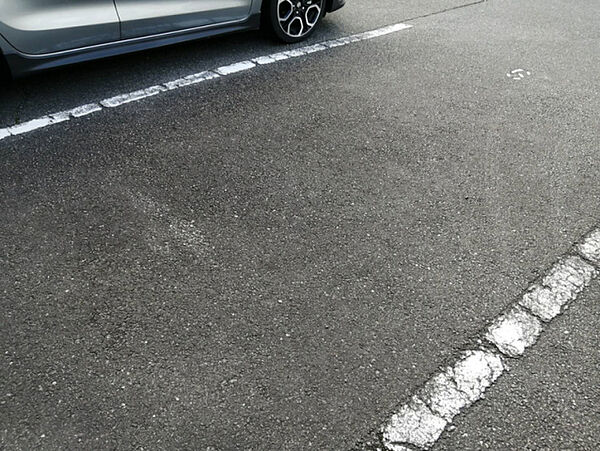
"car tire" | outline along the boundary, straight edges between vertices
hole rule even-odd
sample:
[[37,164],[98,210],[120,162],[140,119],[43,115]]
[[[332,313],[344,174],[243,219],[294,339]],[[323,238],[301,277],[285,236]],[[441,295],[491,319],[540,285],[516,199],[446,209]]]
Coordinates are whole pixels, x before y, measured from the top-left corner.
[[287,43],[294,43],[299,42],[309,37],[315,30],[318,24],[325,14],[326,0],[269,0],[264,7],[262,14],[263,27],[273,36],[280,41]]

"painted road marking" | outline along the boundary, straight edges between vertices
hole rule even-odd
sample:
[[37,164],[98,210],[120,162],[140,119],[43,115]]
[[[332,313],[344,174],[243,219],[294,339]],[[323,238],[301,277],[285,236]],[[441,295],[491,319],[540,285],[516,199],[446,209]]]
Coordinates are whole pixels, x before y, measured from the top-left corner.
[[405,405],[390,420],[383,428],[384,444],[388,450],[399,451],[405,449],[407,444],[426,449],[432,446],[442,434],[446,427],[459,412],[481,398],[484,392],[504,371],[504,364],[500,356],[492,351],[482,350],[465,352],[460,360],[453,367],[449,367],[434,377]]
[[520,80],[526,77],[531,75],[531,72],[523,69],[515,69],[506,74],[506,76],[514,80]]
[[215,70],[216,73],[222,76],[226,76],[229,75],[254,68],[257,65],[251,61],[243,61],[239,62],[229,65],[220,67]]
[[579,293],[587,286],[595,274],[595,270],[593,266],[587,263],[582,259],[575,256],[571,256],[558,263],[542,281],[540,284],[534,284],[520,301],[520,304],[545,321],[550,321],[561,312],[561,309],[570,301],[576,298]]
[[570,302],[575,300],[598,274],[600,267],[600,229],[596,229],[585,237],[580,244],[576,245],[573,253],[566,256],[556,263],[541,280],[534,284],[481,334],[480,348],[465,351],[460,359],[453,366],[447,367],[433,377],[381,427],[383,448],[392,451],[404,451],[416,448],[427,449],[432,447],[457,415],[484,396],[484,392],[505,372],[507,359],[520,357],[528,347],[534,345],[543,330],[543,324],[549,322],[564,310]]
[[85,116],[101,110],[102,108],[100,104],[94,103],[90,103],[92,104],[83,105],[66,112],[72,116],[72,117],[77,118]]
[[219,75],[213,72],[209,71],[204,71],[199,73],[198,73],[164,83],[164,86],[169,90],[179,89],[179,88],[190,85],[199,83],[220,77]]
[[590,234],[577,248],[577,251],[584,257],[595,264],[600,265],[600,229]]
[[529,313],[519,306],[515,306],[508,312],[500,317],[491,325],[486,334],[486,339],[495,345],[504,354],[510,357],[516,357],[520,356],[524,353],[525,349],[534,344],[542,331],[541,321],[536,317]]
[[193,74],[181,78],[128,93],[122,94],[96,102],[76,107],[72,109],[51,114],[19,124],[0,129],[0,140],[13,136],[24,134],[59,123],[98,112],[108,108],[116,108],[128,103],[140,100],[187,86],[253,69],[259,66],[270,64],[289,59],[304,56],[353,43],[367,40],[409,29],[412,25],[398,23],[389,26],[319,43],[271,54],[256,57],[214,69]]
[[107,108],[113,108],[135,101],[139,100],[156,95],[167,90],[165,86],[160,85],[156,85],[144,89],[106,99],[101,101],[100,105]]

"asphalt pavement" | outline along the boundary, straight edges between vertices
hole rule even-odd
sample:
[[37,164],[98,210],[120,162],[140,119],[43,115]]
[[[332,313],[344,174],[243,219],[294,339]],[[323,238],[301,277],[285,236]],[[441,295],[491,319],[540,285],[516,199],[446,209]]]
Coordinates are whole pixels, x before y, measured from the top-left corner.
[[[0,447],[7,449],[55,449],[348,450],[363,441],[439,367],[453,360],[478,333],[600,219],[599,98],[598,94],[600,7],[595,0],[491,0],[483,2],[428,0],[353,0],[340,12],[328,16],[311,44],[404,21],[412,29],[270,65],[159,95],[0,142],[0,252],[1,344]],[[511,363],[512,369],[439,440],[438,449],[596,449],[600,441],[598,291],[596,285],[548,329],[531,354]],[[282,49],[257,33],[244,33],[61,69],[21,80],[0,92],[0,127]]]
[[600,354],[598,350],[598,332],[600,324],[600,287],[596,281],[582,299],[569,308],[568,313],[558,318],[529,353],[520,362],[511,364],[512,370],[488,391],[485,401],[478,403],[464,415],[457,417],[454,429],[441,438],[434,449],[441,450],[508,449],[531,450],[585,450],[598,448],[600,433],[600,391],[598,387],[598,371],[600,367]]

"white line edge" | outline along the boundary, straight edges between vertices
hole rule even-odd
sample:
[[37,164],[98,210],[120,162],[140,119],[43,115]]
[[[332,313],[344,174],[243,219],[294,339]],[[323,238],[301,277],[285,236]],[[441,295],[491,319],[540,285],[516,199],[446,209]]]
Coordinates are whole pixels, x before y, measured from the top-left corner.
[[83,105],[67,110],[49,114],[41,117],[0,129],[0,140],[13,136],[21,135],[73,119],[85,116],[110,108],[116,108],[123,105],[187,86],[253,69],[259,66],[265,65],[322,51],[356,42],[367,40],[412,28],[410,24],[398,23],[380,28],[343,37],[272,54],[255,57],[227,65],[193,74],[177,79],[131,92],[114,96],[100,101]]
[[484,333],[485,344],[480,339],[480,348],[464,351],[460,359],[452,366],[447,367],[435,375],[387,420],[381,428],[384,449],[390,451],[405,451],[409,449],[429,449],[434,445],[456,416],[485,396],[485,392],[507,369],[507,359],[521,357],[529,346],[533,346],[543,331],[543,324],[548,323],[567,308],[568,304],[576,300],[590,283],[598,276],[600,268],[600,228],[588,234],[572,251],[557,262],[540,281],[533,283],[522,297],[512,303],[506,311],[495,319]]

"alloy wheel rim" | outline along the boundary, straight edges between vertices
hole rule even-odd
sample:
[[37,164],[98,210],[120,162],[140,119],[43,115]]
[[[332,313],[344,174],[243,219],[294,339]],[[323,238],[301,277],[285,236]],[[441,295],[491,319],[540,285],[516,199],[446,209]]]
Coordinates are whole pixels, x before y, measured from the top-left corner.
[[281,29],[286,35],[297,38],[304,36],[312,30],[318,21],[321,14],[323,4],[323,0],[278,0],[277,7],[278,22]]

